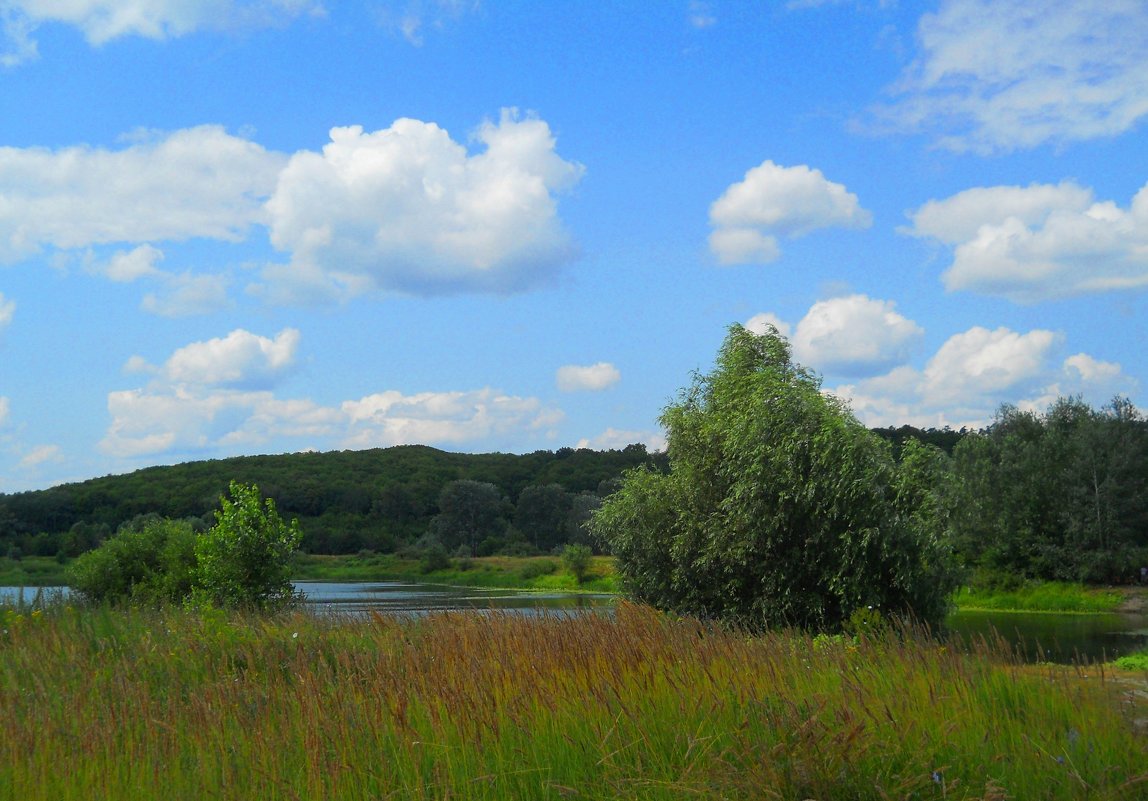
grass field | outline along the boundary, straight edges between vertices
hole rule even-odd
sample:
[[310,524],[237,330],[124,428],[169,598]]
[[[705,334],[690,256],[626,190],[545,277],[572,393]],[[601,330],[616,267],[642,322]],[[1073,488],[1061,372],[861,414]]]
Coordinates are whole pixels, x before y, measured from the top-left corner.
[[953,600],[958,608],[964,609],[1095,613],[1112,612],[1122,604],[1127,596],[1125,592],[1116,589],[1088,587],[1080,584],[1061,582],[1038,582],[1012,590],[975,590],[970,587],[963,588],[953,595]]
[[948,648],[898,632],[861,640],[780,634],[748,636],[622,604],[613,615],[563,618],[460,614],[406,619],[376,616],[357,622],[302,615],[263,618],[213,612],[70,609],[0,611],[0,797],[34,801],[77,799],[724,799],[1141,799],[1148,795],[1148,745],[1143,702],[1121,676],[1059,667],[1022,667],[999,658],[991,644]]

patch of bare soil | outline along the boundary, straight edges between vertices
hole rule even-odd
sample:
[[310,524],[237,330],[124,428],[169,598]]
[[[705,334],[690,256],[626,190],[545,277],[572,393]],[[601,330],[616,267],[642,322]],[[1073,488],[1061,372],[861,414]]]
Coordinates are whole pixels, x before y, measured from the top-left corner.
[[1148,588],[1130,588],[1123,591],[1125,595],[1124,599],[1115,611],[1126,614],[1148,614]]

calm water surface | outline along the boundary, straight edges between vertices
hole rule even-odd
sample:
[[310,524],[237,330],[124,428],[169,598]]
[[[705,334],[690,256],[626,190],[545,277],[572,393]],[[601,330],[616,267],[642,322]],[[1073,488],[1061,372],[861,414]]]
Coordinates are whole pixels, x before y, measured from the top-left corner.
[[395,581],[363,582],[323,582],[295,581],[296,590],[303,591],[307,605],[321,611],[351,612],[372,611],[400,613],[419,613],[456,610],[497,610],[536,613],[551,611],[581,611],[609,607],[615,598],[607,594],[525,592],[521,591],[455,587],[451,586]]

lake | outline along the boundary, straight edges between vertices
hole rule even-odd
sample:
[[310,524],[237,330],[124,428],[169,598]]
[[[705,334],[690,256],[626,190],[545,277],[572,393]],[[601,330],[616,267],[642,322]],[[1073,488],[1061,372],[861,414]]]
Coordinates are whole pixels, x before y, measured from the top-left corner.
[[[561,614],[610,609],[615,597],[606,594],[552,593],[468,588],[400,581],[352,582],[323,582],[297,581],[294,587],[304,593],[308,607],[318,612],[355,615],[368,611],[401,614],[422,614],[437,611],[508,611],[525,614]],[[957,612],[946,623],[953,634],[964,639],[993,635],[994,630],[1020,650],[1027,661],[1071,662],[1082,658],[1092,661],[1109,660],[1148,647],[1148,615],[1094,615],[1006,612]],[[0,602],[13,602],[20,596],[20,588],[0,586]],[[44,588],[45,595],[67,594],[67,588]],[[22,590],[25,601],[32,602],[37,589]]]

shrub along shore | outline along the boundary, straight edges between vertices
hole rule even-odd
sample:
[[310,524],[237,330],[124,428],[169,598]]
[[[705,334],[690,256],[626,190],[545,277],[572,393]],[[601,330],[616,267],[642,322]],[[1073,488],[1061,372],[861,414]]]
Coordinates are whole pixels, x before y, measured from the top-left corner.
[[51,607],[41,611],[5,611],[0,639],[0,797],[31,801],[99,798],[234,799],[566,799],[792,798],[845,799],[1137,799],[1148,790],[1148,741],[1142,729],[1148,709],[1124,677],[1100,670],[1018,665],[990,642],[947,648],[904,630],[855,637],[811,637],[787,631],[748,637],[622,603],[612,616],[547,617],[447,614],[405,619],[379,615],[355,622],[298,613],[250,616],[235,612]]
[[[559,556],[514,557],[502,556],[451,560],[448,567],[428,571],[421,560],[394,555],[365,553],[358,555],[297,555],[292,575],[295,580],[334,581],[372,581],[395,580],[420,581],[461,586],[550,591],[620,592],[612,558],[599,556],[592,559],[588,574],[580,584]],[[1071,612],[1090,614],[1120,611],[1148,611],[1148,588],[1111,588],[1059,582],[1034,582],[1005,589],[994,589],[963,586],[951,598],[956,608],[969,610]],[[65,585],[67,564],[48,557],[26,557],[16,560],[0,557],[0,586],[50,587]]]

